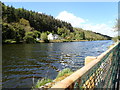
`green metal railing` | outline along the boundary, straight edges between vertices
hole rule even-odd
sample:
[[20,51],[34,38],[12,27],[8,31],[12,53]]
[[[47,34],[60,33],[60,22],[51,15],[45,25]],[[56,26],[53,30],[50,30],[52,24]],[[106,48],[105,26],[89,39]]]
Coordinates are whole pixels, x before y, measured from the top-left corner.
[[68,89],[79,88],[77,89],[88,88],[116,88],[116,86],[118,83],[119,74],[120,66],[120,43],[115,44],[112,48],[111,48],[105,52],[101,55],[97,57],[97,59],[82,68],[81,69],[76,71],[76,72],[65,79],[53,86],[52,88],[64,88],[68,90]]
[[116,78],[119,73],[118,72],[120,65],[119,67],[120,52],[120,43],[118,44],[103,57],[100,61],[101,62],[99,62],[95,65],[85,74],[81,77],[81,81],[80,86],[78,83],[74,83],[76,84],[75,87],[80,88],[115,88],[115,84],[117,79]]

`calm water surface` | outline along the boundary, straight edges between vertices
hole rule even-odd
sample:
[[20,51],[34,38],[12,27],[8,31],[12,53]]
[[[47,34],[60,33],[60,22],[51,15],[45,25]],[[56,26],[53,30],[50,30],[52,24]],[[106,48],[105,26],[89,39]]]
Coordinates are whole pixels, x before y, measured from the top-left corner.
[[76,70],[80,68],[84,65],[84,58],[87,56],[97,56],[99,55],[106,50],[107,50],[109,45],[113,44],[113,41],[109,40],[105,40],[103,41],[91,41],[77,42],[73,42],[55,43],[49,43],[31,44],[14,44],[4,45],[2,46],[3,52],[2,62],[3,66],[3,75],[2,79],[3,81],[3,87],[8,88],[20,88],[24,87],[24,88],[28,87],[32,87],[33,83],[33,76],[35,79],[35,81],[36,83],[38,79],[41,79],[45,77],[53,79],[55,78],[58,72],[59,71],[65,68],[71,68],[72,70]]

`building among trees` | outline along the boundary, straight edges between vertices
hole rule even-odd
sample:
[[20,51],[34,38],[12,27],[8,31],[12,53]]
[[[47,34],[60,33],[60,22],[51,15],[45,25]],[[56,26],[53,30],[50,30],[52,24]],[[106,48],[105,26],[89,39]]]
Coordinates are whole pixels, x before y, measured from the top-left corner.
[[59,36],[56,34],[52,34],[51,32],[48,36],[48,40],[54,40],[59,39]]

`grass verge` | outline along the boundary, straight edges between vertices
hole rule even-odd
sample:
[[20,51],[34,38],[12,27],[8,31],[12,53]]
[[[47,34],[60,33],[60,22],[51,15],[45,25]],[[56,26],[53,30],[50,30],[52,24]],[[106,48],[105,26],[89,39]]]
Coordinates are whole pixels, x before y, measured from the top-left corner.
[[41,86],[45,85],[45,84],[53,81],[51,79],[47,79],[45,78],[41,80],[38,80],[35,86],[35,88],[39,88]]
[[56,84],[55,83],[60,81],[64,79],[68,76],[72,74],[73,72],[71,69],[67,68],[64,69],[58,73],[57,77],[53,80],[49,79],[46,79],[38,80],[35,86],[33,87],[35,88],[39,88],[40,86],[44,86],[45,84],[50,83],[47,87],[49,88],[53,86],[52,85]]

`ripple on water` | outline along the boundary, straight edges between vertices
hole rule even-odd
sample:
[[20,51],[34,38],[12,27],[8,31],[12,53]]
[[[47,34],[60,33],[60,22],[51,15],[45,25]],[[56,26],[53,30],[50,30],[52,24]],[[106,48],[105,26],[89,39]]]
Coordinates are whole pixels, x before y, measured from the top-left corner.
[[7,88],[11,87],[13,88],[20,87],[24,88],[25,87],[30,87],[33,85],[32,81],[33,77],[35,78],[35,82],[39,79],[45,78],[45,77],[53,79],[57,76],[58,72],[59,71],[65,68],[69,68],[73,70],[74,71],[80,68],[84,65],[84,58],[87,56],[97,56],[109,48],[106,48],[111,44],[114,42],[110,41],[89,41],[91,42],[85,41],[87,42],[75,42],[59,43],[55,43],[49,44],[51,43],[30,44],[22,44],[18,46],[17,44],[9,45],[3,45],[3,51],[7,51],[5,52],[3,52],[3,87],[7,87]]

